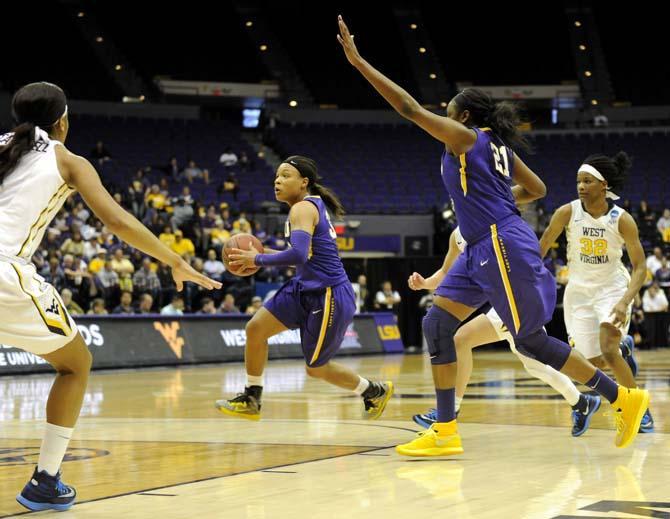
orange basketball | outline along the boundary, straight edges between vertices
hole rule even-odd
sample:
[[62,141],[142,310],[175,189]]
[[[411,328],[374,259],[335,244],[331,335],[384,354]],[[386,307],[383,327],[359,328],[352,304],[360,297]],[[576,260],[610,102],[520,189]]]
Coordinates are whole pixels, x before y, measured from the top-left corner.
[[222,259],[228,271],[235,275],[243,277],[249,276],[255,274],[261,267],[256,267],[244,269],[240,269],[239,267],[234,267],[229,264],[228,254],[230,253],[230,250],[235,248],[245,250],[249,250],[249,244],[251,244],[255,249],[261,253],[265,250],[259,239],[250,234],[245,233],[241,233],[233,236],[227,240],[222,250]]

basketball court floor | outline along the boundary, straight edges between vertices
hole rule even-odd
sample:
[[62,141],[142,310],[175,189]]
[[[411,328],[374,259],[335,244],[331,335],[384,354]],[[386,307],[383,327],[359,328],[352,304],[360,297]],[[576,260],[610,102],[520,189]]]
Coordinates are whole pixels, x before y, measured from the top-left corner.
[[[454,458],[416,459],[398,456],[392,447],[410,440],[419,429],[410,417],[435,405],[429,363],[423,355],[376,356],[339,359],[365,376],[392,379],[398,388],[381,420],[369,423],[361,419],[362,402],[350,394],[306,377],[302,360],[271,361],[266,373],[262,421],[254,422],[226,418],[214,409],[214,400],[237,393],[246,382],[243,364],[98,372],[92,374],[82,414],[63,466],[64,480],[77,487],[79,503],[58,518],[218,518],[235,519],[419,517],[536,519],[670,517],[670,350],[639,352],[641,383],[650,391],[657,432],[639,436],[631,448],[621,450],[614,447],[613,415],[604,404],[583,438],[570,436],[570,408],[555,392],[527,374],[509,351],[476,352],[475,372],[459,418],[465,453]],[[52,375],[0,376],[0,518],[29,513],[14,501],[36,464],[44,420],[45,403]],[[32,513],[40,517],[57,512]]]

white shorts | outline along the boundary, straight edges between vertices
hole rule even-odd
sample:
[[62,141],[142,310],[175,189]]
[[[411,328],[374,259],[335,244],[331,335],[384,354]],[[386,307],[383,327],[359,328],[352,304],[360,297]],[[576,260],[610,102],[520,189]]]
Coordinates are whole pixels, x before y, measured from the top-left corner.
[[41,355],[53,352],[71,342],[77,334],[77,328],[54,287],[48,283],[37,273],[34,265],[0,260],[0,343],[19,348],[34,354]]
[[485,315],[495,329],[498,336],[499,340],[506,340],[513,344],[513,339],[509,331],[495,310],[496,309],[491,308]]
[[[564,321],[571,345],[588,359],[602,355],[599,338],[600,328],[601,323],[612,323],[614,318],[611,314],[612,310],[626,292],[626,287],[618,286],[611,286],[594,289],[575,286],[568,283],[564,295],[563,303]],[[632,303],[628,308],[625,323],[617,327],[622,336],[626,335],[629,327],[632,307]]]

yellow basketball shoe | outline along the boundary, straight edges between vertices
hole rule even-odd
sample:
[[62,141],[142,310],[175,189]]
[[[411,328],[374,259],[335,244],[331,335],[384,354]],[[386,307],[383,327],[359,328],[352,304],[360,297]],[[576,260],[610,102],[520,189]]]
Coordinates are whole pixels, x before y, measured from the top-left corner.
[[379,418],[384,411],[387,404],[394,392],[394,387],[392,381],[388,381],[384,382],[371,382],[370,386],[363,395],[364,406],[363,419],[370,420],[375,420]]
[[236,397],[229,400],[216,400],[215,407],[225,415],[256,421],[260,420],[260,413],[261,405],[260,400],[262,389],[260,386],[246,387],[244,393],[240,393]]
[[402,455],[419,457],[456,455],[463,453],[461,438],[458,432],[456,420],[445,423],[435,422],[428,430],[417,433],[417,438],[406,444],[396,446],[396,452]]
[[638,433],[642,419],[649,404],[649,394],[647,390],[626,388],[622,386],[618,386],[618,396],[616,401],[611,404],[615,411],[616,427],[617,433],[615,439],[615,445],[619,448],[623,448],[629,445],[634,439]]

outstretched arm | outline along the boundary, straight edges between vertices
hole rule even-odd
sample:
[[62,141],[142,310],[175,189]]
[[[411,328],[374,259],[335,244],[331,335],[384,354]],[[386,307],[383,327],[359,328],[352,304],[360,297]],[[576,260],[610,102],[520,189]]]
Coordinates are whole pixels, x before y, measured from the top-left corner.
[[436,289],[440,284],[460,254],[462,254],[456,242],[456,233],[455,231],[450,234],[448,253],[445,256],[443,264],[438,270],[429,277],[425,278],[416,272],[415,272],[409,277],[408,282],[410,289],[417,290],[427,289],[432,290]]
[[566,204],[557,209],[551,219],[549,225],[545,230],[540,240],[541,258],[545,256],[558,237],[563,231],[570,221],[572,210],[570,204]]
[[338,21],[340,33],[337,38],[343,49],[348,60],[401,116],[413,122],[435,138],[449,146],[452,152],[459,154],[467,152],[474,144],[476,140],[476,133],[457,121],[435,114],[424,108],[406,91],[373,67],[361,57],[354,43],[354,36],[350,34],[349,30],[342,17],[338,15]]
[[208,289],[221,288],[221,284],[197,272],[185,261],[178,255],[166,246],[133,216],[118,205],[102,184],[96,171],[89,161],[84,158],[71,153],[62,146],[56,146],[56,153],[58,168],[65,182],[76,189],[93,212],[111,232],[132,246],[170,266],[176,286],[180,292],[183,287],[183,282],[190,281]]

